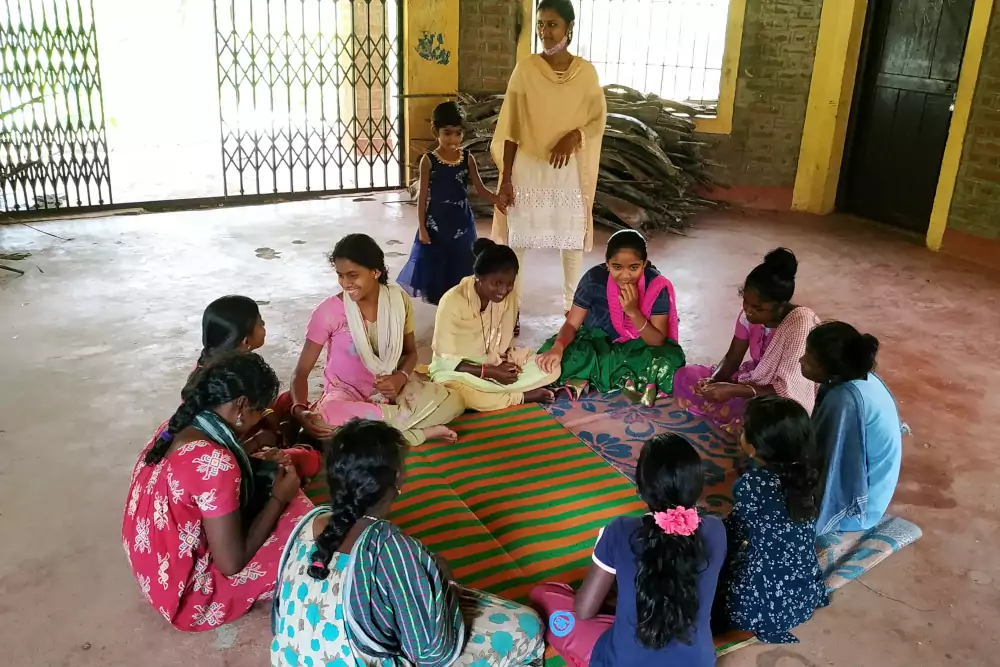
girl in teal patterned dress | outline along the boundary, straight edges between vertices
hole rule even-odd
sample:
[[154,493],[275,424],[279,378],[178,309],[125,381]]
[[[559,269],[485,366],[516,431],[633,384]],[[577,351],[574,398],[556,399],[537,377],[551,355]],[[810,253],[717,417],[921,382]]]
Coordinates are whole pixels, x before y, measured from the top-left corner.
[[327,469],[331,504],[316,508],[299,522],[283,552],[271,616],[272,632],[271,667],[422,666],[512,667],[518,665],[541,665],[544,647],[540,617],[531,609],[451,582],[447,564],[385,519],[404,479],[403,460],[406,443],[401,433],[382,421],[352,420],[338,430],[329,447]]

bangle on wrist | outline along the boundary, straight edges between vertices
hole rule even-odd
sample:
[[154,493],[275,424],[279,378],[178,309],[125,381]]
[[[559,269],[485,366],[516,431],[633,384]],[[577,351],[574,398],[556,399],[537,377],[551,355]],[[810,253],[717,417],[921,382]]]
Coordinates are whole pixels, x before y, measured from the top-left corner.
[[297,408],[302,408],[304,411],[309,409],[307,404],[299,402],[292,405],[289,412],[293,417]]
[[756,386],[752,385],[748,385],[752,392],[752,398],[756,398],[758,396],[758,392]]
[[641,328],[639,329],[637,333],[641,334],[644,329],[649,325],[649,320],[647,319],[646,318],[645,322]]

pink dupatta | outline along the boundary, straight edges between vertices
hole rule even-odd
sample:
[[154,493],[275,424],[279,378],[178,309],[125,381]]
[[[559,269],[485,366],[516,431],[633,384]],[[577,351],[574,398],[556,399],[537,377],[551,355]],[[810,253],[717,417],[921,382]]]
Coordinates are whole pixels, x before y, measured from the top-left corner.
[[[647,320],[650,318],[653,305],[662,290],[667,289],[670,303],[667,337],[675,342],[679,342],[679,321],[676,306],[675,293],[671,282],[661,274],[657,275],[647,287],[645,271],[638,282],[638,290],[640,311]],[[619,300],[619,289],[617,284],[609,273],[607,285],[607,298],[612,324],[620,337],[613,342],[620,343],[640,338],[640,335],[629,318],[625,315]]]

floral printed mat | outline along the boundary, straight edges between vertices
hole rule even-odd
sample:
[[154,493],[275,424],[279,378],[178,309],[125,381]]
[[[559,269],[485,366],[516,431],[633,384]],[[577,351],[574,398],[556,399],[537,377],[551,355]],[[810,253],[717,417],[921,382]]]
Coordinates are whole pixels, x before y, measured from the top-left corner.
[[[635,465],[643,443],[655,434],[675,432],[687,437],[701,453],[708,484],[701,502],[713,512],[728,514],[732,501],[732,487],[747,460],[733,437],[700,418],[678,408],[671,398],[659,399],[654,407],[646,408],[617,393],[607,395],[591,394],[573,403],[564,397],[548,408],[553,417],[612,465],[634,482]],[[817,539],[817,553],[830,593],[859,577],[876,565],[921,537],[922,529],[907,520],[887,514],[876,526],[865,532],[832,533]],[[719,656],[755,641],[750,639],[719,647]]]
[[636,404],[619,393],[604,395],[594,393],[572,402],[564,397],[548,407],[550,413],[564,426],[618,470],[634,481],[635,465],[643,443],[653,435],[673,432],[685,436],[701,452],[707,485],[702,501],[712,512],[728,513],[732,503],[731,490],[746,459],[733,437],[700,418],[676,406],[671,398],[660,398],[652,409]]

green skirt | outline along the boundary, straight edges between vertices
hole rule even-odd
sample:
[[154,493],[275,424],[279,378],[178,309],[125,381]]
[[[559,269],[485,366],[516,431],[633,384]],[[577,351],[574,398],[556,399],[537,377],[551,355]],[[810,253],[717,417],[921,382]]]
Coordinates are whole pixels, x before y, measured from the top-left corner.
[[[562,357],[560,385],[573,380],[587,382],[591,386],[604,393],[624,388],[627,381],[631,380],[640,392],[650,383],[662,394],[672,394],[674,372],[685,364],[685,355],[679,344],[669,340],[660,346],[653,347],[640,340],[633,340],[618,344],[614,343],[603,330],[589,327],[581,327],[572,343],[566,349]],[[555,335],[540,348],[539,353],[547,351],[555,342]]]

